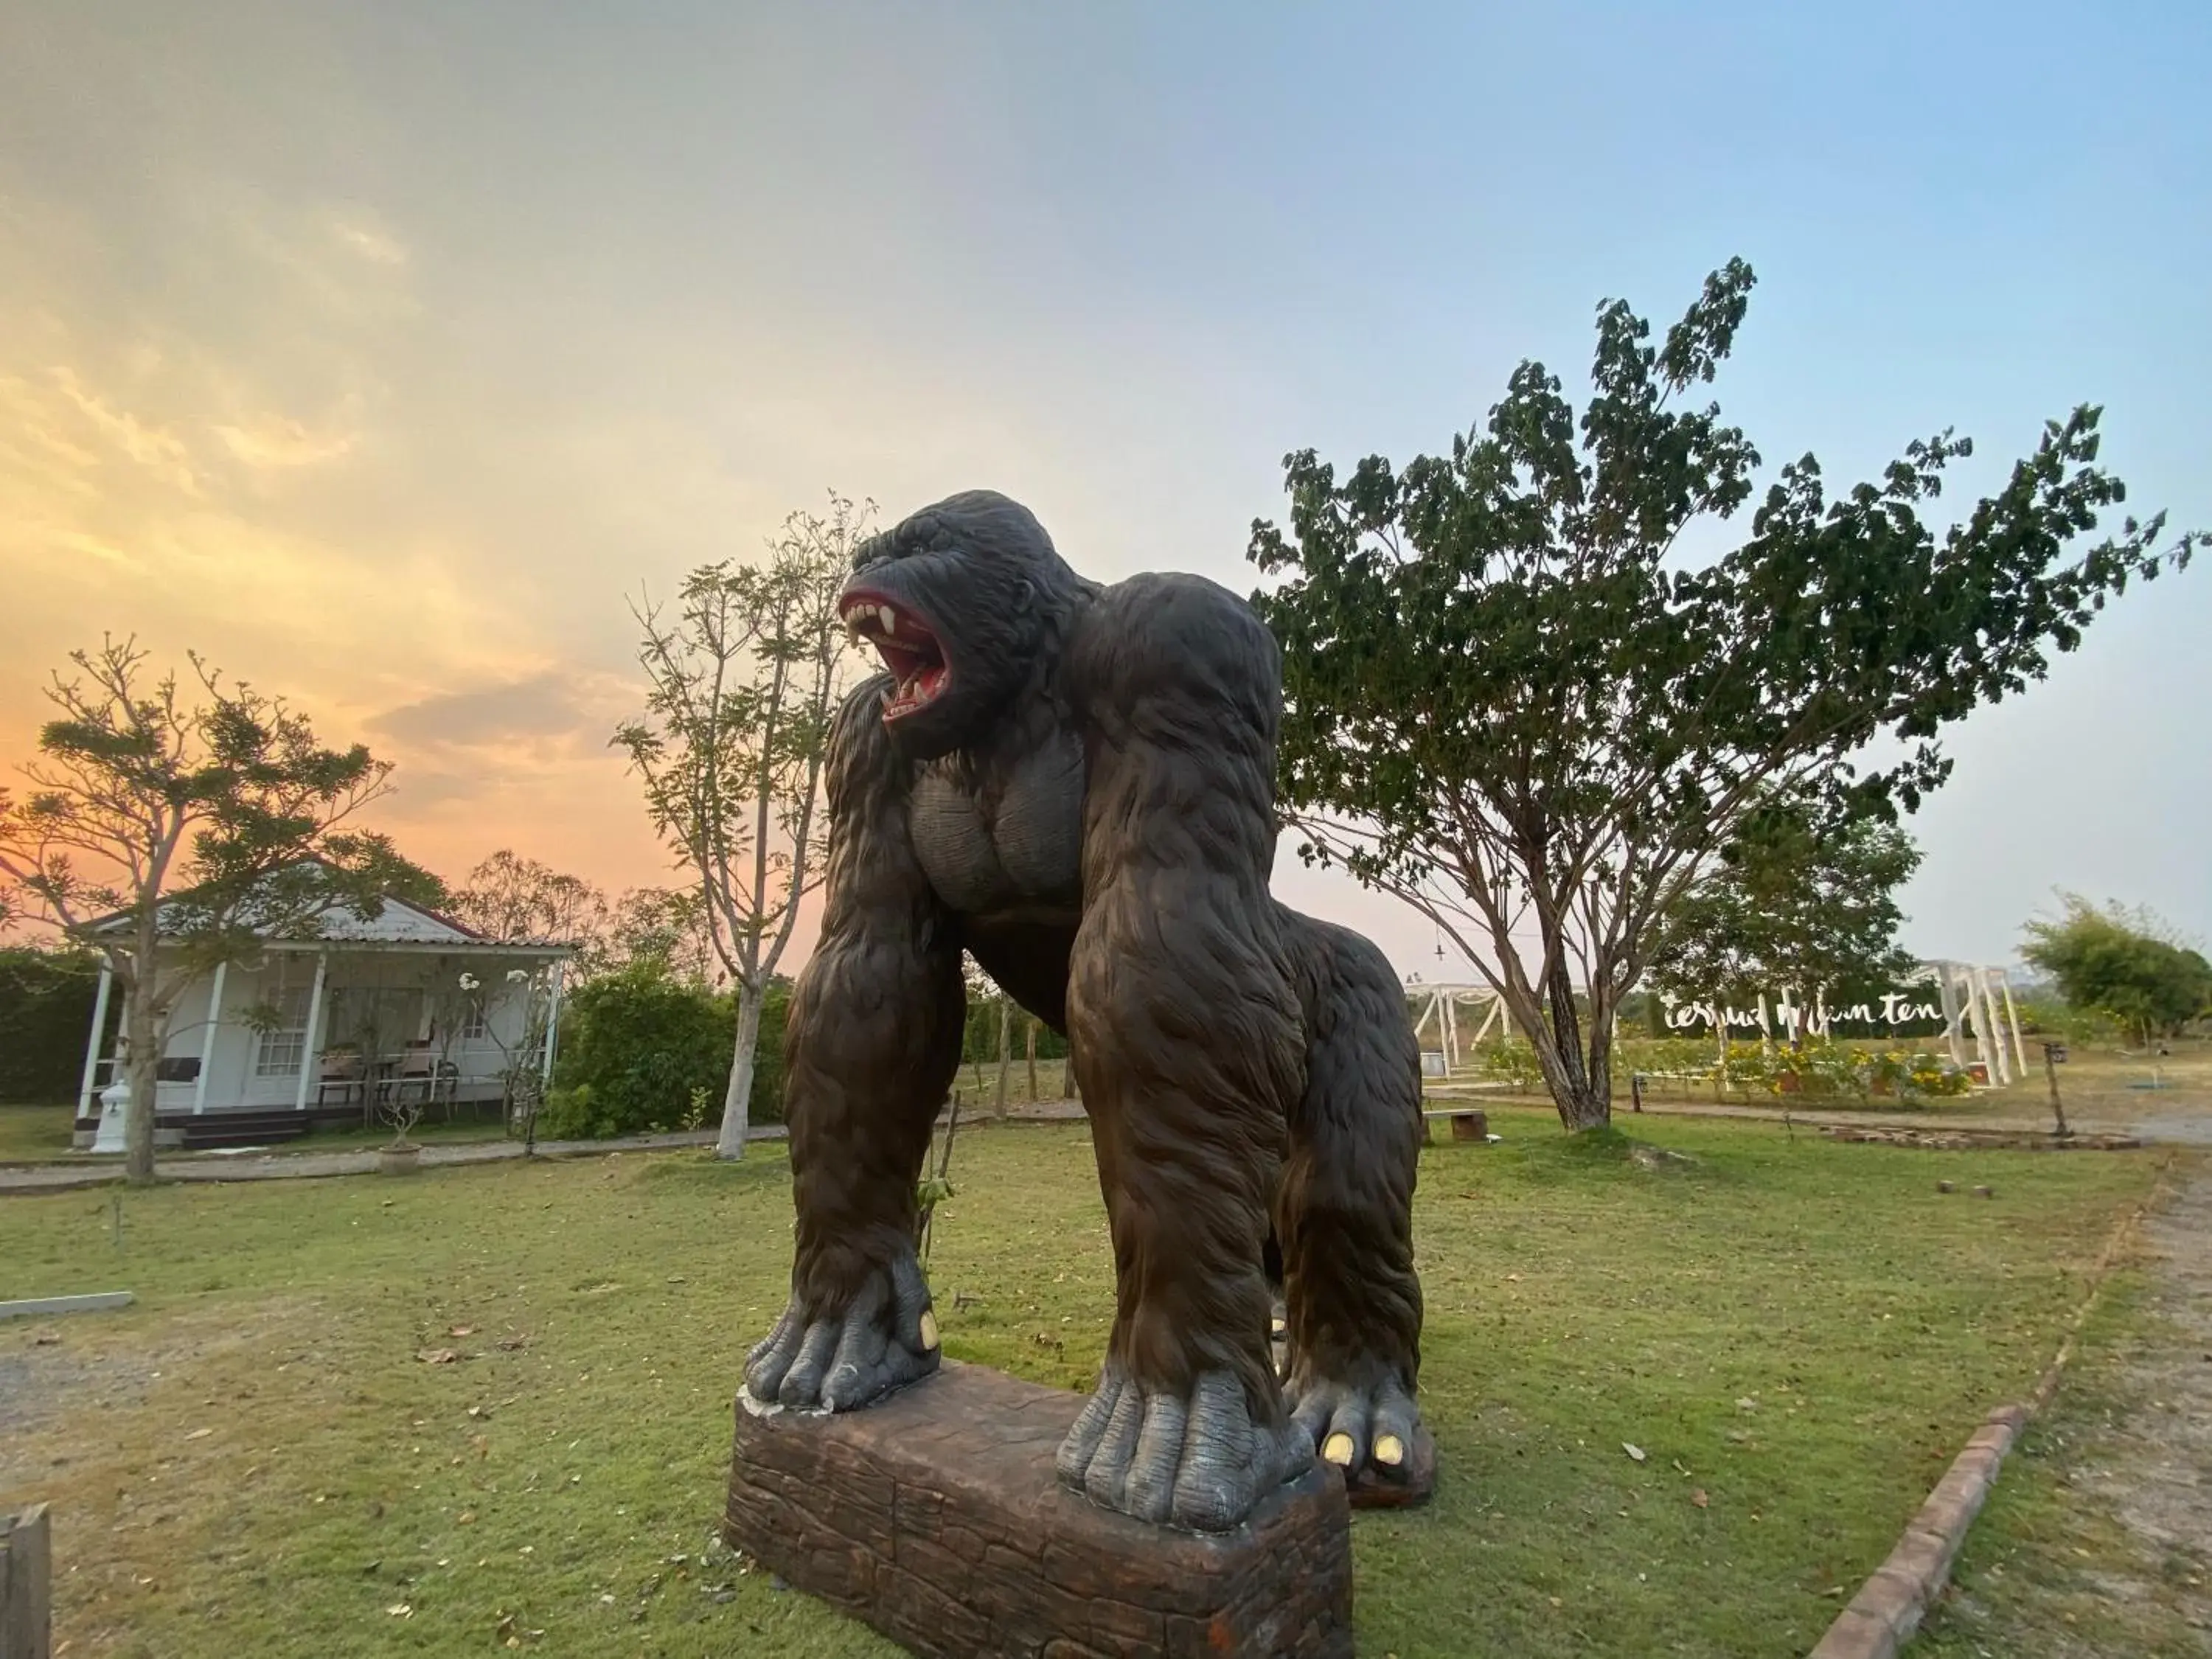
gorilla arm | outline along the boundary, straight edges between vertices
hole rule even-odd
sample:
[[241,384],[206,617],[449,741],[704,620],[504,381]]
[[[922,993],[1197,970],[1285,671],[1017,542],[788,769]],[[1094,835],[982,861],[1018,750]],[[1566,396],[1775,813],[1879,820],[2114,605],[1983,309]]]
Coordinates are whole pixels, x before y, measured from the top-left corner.
[[885,678],[864,684],[838,713],[827,767],[829,821],[825,913],[820,940],[793,992],[787,1036],[787,1103],[798,1229],[791,1303],[774,1331],[747,1359],[747,1389],[755,1400],[805,1409],[853,1409],[938,1366],[935,1322],[915,1252],[916,1184],[933,1124],[957,1068],[965,1008],[957,925],[936,898],[909,843],[907,807],[911,767],[894,754],[879,717]]

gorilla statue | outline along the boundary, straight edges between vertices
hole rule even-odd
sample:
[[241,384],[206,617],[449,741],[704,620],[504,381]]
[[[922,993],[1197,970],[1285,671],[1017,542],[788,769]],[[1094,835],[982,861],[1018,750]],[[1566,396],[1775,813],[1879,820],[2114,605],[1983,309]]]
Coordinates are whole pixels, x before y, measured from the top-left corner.
[[[1418,1501],[1433,1457],[1414,1402],[1422,1300],[1412,1260],[1410,1209],[1422,1128],[1418,1053],[1392,967],[1365,938],[1285,908],[1269,893],[1281,657],[1272,636],[1242,599],[1197,576],[1147,574],[1105,587],[1073,573],[1030,512],[997,493],[970,491],[922,510],[859,548],[840,614],[885,665],[837,714],[829,750],[827,904],[819,944],[794,989],[785,1049],[797,1244],[789,1307],[745,1364],[751,1400],[805,1411],[854,1410],[938,1367],[938,1329],[915,1254],[918,1175],[962,1051],[963,946],[1022,1006],[1065,1036],[1093,1138],[1117,1271],[1116,1316],[1100,1382],[1057,1455],[1060,1480],[1110,1510],[1190,1531],[1225,1531],[1319,1455],[1379,1501]],[[1278,1376],[1270,1333],[1279,1304],[1287,1356]]]

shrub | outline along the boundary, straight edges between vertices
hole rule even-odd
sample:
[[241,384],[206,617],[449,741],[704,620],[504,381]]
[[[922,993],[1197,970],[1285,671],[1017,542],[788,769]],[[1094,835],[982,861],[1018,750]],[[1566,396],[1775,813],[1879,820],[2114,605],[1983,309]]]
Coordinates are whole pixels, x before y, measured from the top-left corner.
[[[0,949],[0,1103],[46,1104],[76,1098],[96,992],[99,960],[90,953],[25,948]],[[120,998],[112,1001],[108,1016],[112,1026],[119,1012]]]
[[[672,975],[665,963],[647,959],[580,987],[569,1003],[556,1087],[540,1116],[540,1133],[550,1139],[592,1139],[710,1126],[717,1121],[728,1079],[737,1019],[734,998]],[[781,1052],[790,989],[787,981],[771,981],[763,1005],[749,1110],[754,1121],[781,1121],[782,1086]]]

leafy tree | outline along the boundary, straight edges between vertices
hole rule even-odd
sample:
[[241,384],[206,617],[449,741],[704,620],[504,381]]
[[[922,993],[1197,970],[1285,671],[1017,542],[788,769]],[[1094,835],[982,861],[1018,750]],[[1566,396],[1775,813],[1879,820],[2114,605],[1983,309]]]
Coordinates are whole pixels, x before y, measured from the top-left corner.
[[2147,1042],[2155,1036],[2172,1035],[2188,1022],[2212,1012],[2212,962],[2174,936],[2165,923],[2148,910],[2131,910],[2116,902],[2101,909],[2076,894],[2063,893],[2060,918],[2031,920],[2025,927],[2024,959],[2051,976],[2069,1004],[2107,1014]]
[[1764,992],[1788,988],[1803,1006],[1821,991],[1894,982],[1916,965],[1896,939],[1903,918],[1895,895],[1921,862],[1919,851],[1902,828],[1874,817],[1851,817],[1824,831],[1814,805],[1771,797],[1753,809],[1701,877],[1662,912],[1655,929],[1648,969],[1656,989],[1677,1000],[1714,999],[1741,1005]]
[[58,713],[39,732],[39,757],[21,769],[32,790],[19,801],[0,790],[0,874],[33,915],[106,957],[125,1010],[120,1056],[129,1083],[125,1177],[135,1184],[153,1181],[156,1069],[178,995],[216,963],[252,954],[259,935],[314,937],[323,911],[339,904],[373,919],[385,885],[411,870],[385,838],[339,827],[383,790],[389,769],[359,744],[341,751],[322,746],[307,717],[191,658],[197,690],[170,672],[154,678],[136,641],[107,640],[100,651],[71,653],[79,677],[54,676],[46,695]]
[[635,611],[643,635],[639,655],[649,683],[643,716],[620,727],[614,738],[643,781],[652,822],[690,875],[714,955],[736,990],[738,1017],[717,1155],[743,1157],[760,1022],[768,986],[790,939],[801,899],[820,881],[823,850],[816,824],[830,726],[847,687],[849,643],[836,604],[874,508],[832,495],[828,515],[793,513],[759,567],[724,562],[695,569],[680,587],[674,617],[647,602]]
[[[1656,924],[1770,790],[1811,793],[1838,814],[1912,806],[1947,775],[1936,734],[1980,704],[2025,689],[2130,579],[2185,562],[2195,537],[2158,551],[2164,521],[2124,520],[2117,534],[2075,549],[2125,491],[2098,465],[2098,410],[2086,407],[2053,424],[2001,489],[1939,538],[1920,514],[1969,442],[1948,432],[1912,444],[1881,478],[1831,500],[1812,456],[1786,464],[1753,514],[1748,538],[1708,563],[1687,562],[1685,535],[1752,501],[1759,454],[1715,405],[1678,407],[1731,351],[1754,277],[1736,260],[1709,277],[1699,297],[1658,342],[1624,301],[1599,307],[1590,398],[1579,413],[1541,364],[1522,362],[1485,424],[1401,471],[1372,456],[1341,478],[1310,449],[1285,457],[1290,529],[1255,521],[1249,556],[1282,584],[1255,596],[1286,659],[1280,799],[1308,859],[1332,861],[1415,906],[1479,963],[1531,1042],[1564,1123],[1577,1130],[1608,1122],[1613,1015],[1648,967]],[[1906,745],[1896,765],[1861,772],[1853,759],[1883,735]]]

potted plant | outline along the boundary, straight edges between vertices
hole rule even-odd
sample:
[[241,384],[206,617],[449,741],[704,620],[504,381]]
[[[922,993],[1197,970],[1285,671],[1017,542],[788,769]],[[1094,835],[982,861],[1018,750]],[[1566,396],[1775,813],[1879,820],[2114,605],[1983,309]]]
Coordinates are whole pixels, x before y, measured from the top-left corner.
[[379,1151],[380,1172],[392,1175],[408,1174],[418,1168],[422,1146],[410,1138],[423,1113],[423,1103],[397,1095],[385,1105],[383,1115],[394,1129],[393,1139]]

